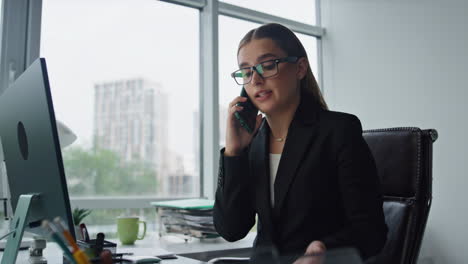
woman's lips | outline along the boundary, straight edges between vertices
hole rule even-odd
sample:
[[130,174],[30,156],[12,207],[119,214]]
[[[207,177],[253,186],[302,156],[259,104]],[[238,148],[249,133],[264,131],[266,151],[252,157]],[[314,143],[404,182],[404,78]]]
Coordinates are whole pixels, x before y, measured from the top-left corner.
[[264,90],[264,91],[257,92],[255,96],[255,98],[256,100],[261,102],[266,100],[270,98],[272,94],[272,91],[268,90]]

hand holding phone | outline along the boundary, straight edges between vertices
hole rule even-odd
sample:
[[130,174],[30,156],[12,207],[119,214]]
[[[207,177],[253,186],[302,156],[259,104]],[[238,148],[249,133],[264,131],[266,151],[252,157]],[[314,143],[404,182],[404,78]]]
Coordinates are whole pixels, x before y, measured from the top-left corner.
[[239,155],[241,151],[250,144],[255,133],[258,129],[262,120],[262,116],[258,114],[258,110],[250,100],[244,88],[243,88],[240,96],[235,98],[230,104],[227,128],[226,133],[226,146],[224,154],[227,156],[234,156]]
[[240,102],[236,105],[244,107],[242,111],[236,111],[234,114],[236,118],[244,129],[251,134],[254,132],[256,121],[256,117],[258,113],[258,109],[255,106],[251,101],[247,94],[244,87],[243,86],[240,96],[248,98],[246,99],[248,100],[244,102]]

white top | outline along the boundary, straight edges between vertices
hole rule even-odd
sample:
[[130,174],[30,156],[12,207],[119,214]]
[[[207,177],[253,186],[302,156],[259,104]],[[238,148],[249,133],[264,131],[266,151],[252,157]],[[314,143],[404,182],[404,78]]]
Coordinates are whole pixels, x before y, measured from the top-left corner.
[[278,168],[281,157],[281,154],[274,154],[270,153],[270,160],[269,164],[270,170],[270,190],[271,198],[270,196],[271,202],[272,209],[274,206],[274,183],[275,181]]

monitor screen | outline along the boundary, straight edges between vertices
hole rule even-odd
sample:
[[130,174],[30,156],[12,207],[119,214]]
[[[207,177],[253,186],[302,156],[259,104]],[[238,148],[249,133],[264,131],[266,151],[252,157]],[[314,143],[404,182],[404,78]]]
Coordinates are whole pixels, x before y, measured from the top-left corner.
[[[34,202],[29,211],[28,223],[37,222],[45,219],[52,220],[59,215],[68,225],[70,232],[74,235],[73,223],[67,186],[57,130],[56,122],[47,72],[45,59],[39,58],[26,69],[9,88],[0,95],[0,139],[2,143],[6,170],[10,191],[11,205],[14,211],[21,194],[39,194],[39,198]],[[42,235],[44,231],[38,226],[33,226],[26,229],[26,231]]]

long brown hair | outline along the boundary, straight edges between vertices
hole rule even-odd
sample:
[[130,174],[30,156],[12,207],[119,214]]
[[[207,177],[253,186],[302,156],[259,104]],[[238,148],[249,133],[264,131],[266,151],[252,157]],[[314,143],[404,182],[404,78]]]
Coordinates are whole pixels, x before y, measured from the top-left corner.
[[[254,39],[268,38],[274,41],[277,46],[287,53],[288,56],[304,57],[308,60],[306,52],[302,44],[295,34],[289,29],[281,24],[273,23],[269,23],[249,31],[242,39],[239,44],[238,53],[242,47]],[[311,95],[322,109],[328,110],[328,107],[324,99],[314,76],[309,65],[306,76],[300,81],[300,87],[301,91]]]

